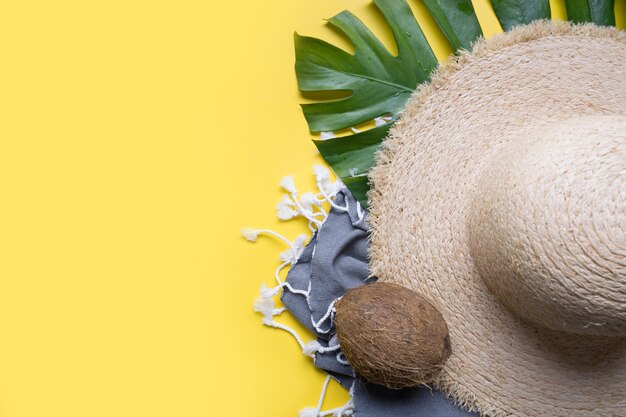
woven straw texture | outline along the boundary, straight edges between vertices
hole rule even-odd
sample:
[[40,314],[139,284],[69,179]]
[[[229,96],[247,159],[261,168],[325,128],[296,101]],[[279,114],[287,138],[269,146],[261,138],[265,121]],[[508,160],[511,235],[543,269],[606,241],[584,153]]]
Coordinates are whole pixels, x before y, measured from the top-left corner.
[[[472,49],[439,68],[430,82],[415,93],[379,154],[370,178],[371,270],[380,280],[402,284],[420,293],[439,308],[448,325],[453,353],[434,383],[463,407],[490,417],[517,416],[538,417],[626,416],[626,338],[596,335],[623,333],[625,283],[624,276],[624,159],[613,159],[611,175],[622,178],[611,196],[613,226],[619,231],[608,239],[618,255],[608,265],[623,267],[614,274],[613,288],[599,300],[590,317],[618,318],[606,334],[578,324],[585,319],[585,295],[570,298],[562,312],[557,306],[540,304],[556,296],[537,296],[526,305],[527,296],[544,293],[541,279],[531,288],[512,289],[508,286],[525,276],[521,267],[506,275],[506,261],[497,259],[515,252],[506,249],[490,256],[490,247],[498,238],[474,228],[490,201],[480,193],[507,194],[497,187],[515,187],[515,176],[492,187],[489,179],[507,172],[517,153],[535,154],[512,170],[517,174],[527,176],[525,185],[544,184],[546,176],[534,178],[531,166],[541,160],[541,133],[558,137],[564,146],[548,149],[559,163],[558,150],[568,150],[567,141],[577,126],[595,125],[580,134],[610,135],[623,153],[626,106],[626,37],[618,29],[540,21],[478,43]],[[540,190],[529,194],[528,213],[521,217],[531,222],[556,222],[560,211],[570,220],[574,204],[548,205]],[[510,226],[510,233],[522,239],[535,230],[522,222]],[[570,323],[545,319],[547,311],[566,316],[572,312],[583,315]],[[586,148],[567,157],[586,164]],[[540,207],[551,209],[552,219],[532,210]],[[517,149],[509,144],[528,139],[528,146]],[[607,310],[601,307],[610,299],[616,304]],[[575,192],[575,185],[556,182],[556,188],[566,185]],[[506,278],[482,279],[478,269],[487,276]],[[603,121],[617,127],[604,130]],[[525,201],[517,193],[510,201]],[[505,265],[491,267],[490,259]],[[550,232],[542,231],[540,237],[550,236]],[[571,333],[558,332],[547,328],[565,330]],[[558,247],[545,251],[558,253]],[[472,254],[481,260],[478,266]],[[505,207],[500,201],[494,207]]]

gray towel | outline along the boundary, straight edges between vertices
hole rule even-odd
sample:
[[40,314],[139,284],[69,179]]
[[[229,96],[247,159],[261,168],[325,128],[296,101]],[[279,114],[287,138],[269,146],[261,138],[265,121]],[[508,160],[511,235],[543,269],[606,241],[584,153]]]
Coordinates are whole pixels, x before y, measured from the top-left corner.
[[[346,207],[348,211],[332,208],[326,221],[313,236],[296,263],[289,272],[286,280],[295,289],[309,291],[308,301],[304,295],[292,293],[285,288],[282,298],[283,303],[296,319],[317,336],[319,344],[327,347],[335,333],[332,317],[322,320],[333,302],[340,297],[349,289],[357,287],[374,280],[369,275],[367,252],[368,245],[366,224],[363,213],[357,209],[357,202],[345,188],[337,194],[334,201],[337,206]],[[343,363],[341,352],[335,351],[315,354],[315,366],[325,371],[347,389],[352,389],[354,400],[356,417],[459,417],[478,416],[454,405],[446,396],[435,390],[428,387],[399,390],[390,390],[382,387],[364,383],[355,377],[352,369]]]

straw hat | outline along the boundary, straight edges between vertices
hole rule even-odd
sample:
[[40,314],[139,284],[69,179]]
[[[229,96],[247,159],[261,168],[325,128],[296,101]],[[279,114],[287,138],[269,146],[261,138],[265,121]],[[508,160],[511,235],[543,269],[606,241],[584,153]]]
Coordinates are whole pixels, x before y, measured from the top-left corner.
[[626,36],[617,29],[541,21],[477,43],[471,52],[466,52],[437,70],[431,82],[415,93],[385,143],[370,177],[371,269],[380,280],[399,283],[422,294],[440,310],[449,327],[453,352],[434,384],[464,406],[485,416],[626,416]]

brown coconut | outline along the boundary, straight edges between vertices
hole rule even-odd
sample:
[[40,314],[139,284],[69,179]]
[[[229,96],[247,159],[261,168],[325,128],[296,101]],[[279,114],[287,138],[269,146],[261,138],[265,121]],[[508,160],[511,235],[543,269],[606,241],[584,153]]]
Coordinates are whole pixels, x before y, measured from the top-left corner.
[[452,351],[447,326],[442,316],[436,308],[418,293],[397,284],[377,282],[350,290],[336,305],[335,325],[342,351],[357,374],[369,382],[396,389],[427,384],[440,369]]

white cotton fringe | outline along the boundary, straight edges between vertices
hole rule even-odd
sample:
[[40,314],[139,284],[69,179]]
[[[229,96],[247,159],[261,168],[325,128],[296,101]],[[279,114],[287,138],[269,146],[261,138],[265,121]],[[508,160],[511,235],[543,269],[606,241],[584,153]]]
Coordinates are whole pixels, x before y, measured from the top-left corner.
[[[325,352],[338,351],[340,347],[335,337],[331,339],[328,347],[323,347],[314,339],[306,344],[298,333],[289,326],[276,322],[274,318],[287,310],[283,307],[276,308],[276,297],[280,297],[284,288],[295,294],[303,295],[308,300],[309,292],[292,288],[289,283],[282,280],[281,273],[285,268],[293,266],[298,260],[311,236],[306,234],[298,235],[293,241],[274,231],[266,229],[242,228],[241,233],[244,238],[251,242],[256,242],[259,237],[263,235],[280,240],[286,244],[289,248],[279,254],[279,265],[274,274],[276,286],[269,288],[263,283],[260,288],[260,295],[254,302],[254,311],[262,314],[262,323],[267,326],[283,330],[292,335],[305,355],[314,358],[316,352]],[[316,180],[317,192],[307,192],[299,195],[293,176],[286,176],[280,182],[280,186],[286,191],[276,208],[277,217],[281,220],[286,221],[303,216],[307,221],[311,234],[316,232],[327,218],[328,213],[325,209],[325,205],[341,211],[348,211],[348,207],[339,206],[334,203],[334,197],[344,186],[340,180],[332,181],[329,169],[319,165],[314,165],[313,170]],[[353,403],[351,391],[349,401],[341,407],[323,411],[321,410],[331,376],[329,374],[324,382],[317,407],[313,408],[306,408],[300,411],[299,417],[324,417],[331,416],[336,417],[353,416]],[[327,333],[330,329],[320,329],[321,323],[329,316],[334,315],[334,302],[324,317],[319,323],[312,323],[320,333]]]
[[354,410],[354,406],[352,396],[352,392],[350,392],[350,399],[343,406],[323,411],[321,411],[323,401],[327,391],[328,385],[331,379],[331,375],[328,375],[323,384],[321,394],[316,408],[308,408],[302,409],[299,413],[299,417],[322,417],[331,416],[336,417],[353,416]]

